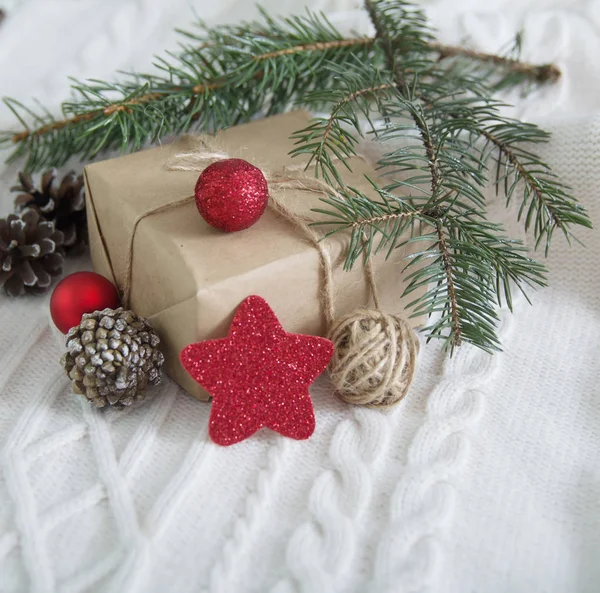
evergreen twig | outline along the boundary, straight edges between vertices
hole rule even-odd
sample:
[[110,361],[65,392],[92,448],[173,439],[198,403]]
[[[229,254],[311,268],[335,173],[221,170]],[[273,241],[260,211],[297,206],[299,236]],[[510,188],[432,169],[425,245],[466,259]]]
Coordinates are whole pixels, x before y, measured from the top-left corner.
[[[495,55],[438,43],[422,11],[405,0],[365,0],[365,8],[375,28],[375,37],[345,38],[320,14],[276,20],[263,13],[261,21],[210,29],[200,23],[199,31],[183,32],[182,50],[157,59],[158,74],[124,74],[119,82],[90,81],[73,83],[74,99],[63,104],[60,118],[42,109],[35,111],[14,100],[4,99],[22,126],[20,130],[0,134],[0,142],[14,148],[11,158],[26,157],[28,169],[60,165],[73,156],[86,160],[107,149],[135,150],[168,134],[196,129],[208,132],[253,118],[302,106],[329,113],[312,121],[293,135],[296,144],[292,155],[306,154],[317,175],[339,189],[319,207],[326,236],[345,230],[351,236],[344,265],[347,269],[381,251],[388,255],[409,242],[414,249],[404,268],[412,315],[429,315],[428,339],[441,339],[450,351],[465,341],[491,352],[501,348],[496,333],[499,304],[512,308],[512,292],[545,285],[545,266],[530,257],[522,243],[506,237],[501,226],[489,221],[483,188],[490,183],[505,194],[507,204],[519,200],[518,216],[547,253],[556,228],[570,241],[575,226],[591,227],[587,213],[534,150],[550,136],[537,126],[505,118],[492,94],[502,88],[556,81],[561,72],[554,65],[532,65],[518,59],[522,36],[517,34],[513,54]],[[340,167],[350,168],[360,140],[368,134],[389,148],[378,162],[381,175],[368,195],[343,183]]]
[[555,83],[561,76],[561,71],[555,64],[546,64],[540,65],[528,63],[498,55],[472,50],[463,47],[448,45],[434,42],[429,44],[431,50],[437,52],[440,60],[448,58],[457,57],[469,59],[491,64],[506,69],[515,74],[519,74],[537,83]]
[[[59,165],[77,153],[87,159],[104,150],[121,147],[137,150],[146,139],[157,140],[157,133],[164,134],[201,126],[209,117],[201,117],[198,112],[198,102],[208,109],[206,96],[227,89],[228,95],[238,89],[240,71],[248,69],[247,43],[241,41],[248,32],[255,32],[255,42],[273,46],[272,50],[251,55],[253,77],[261,79],[265,72],[255,67],[281,60],[303,60],[307,54],[318,54],[321,61],[338,57],[365,56],[377,41],[376,37],[343,38],[322,18],[310,14],[306,17],[287,19],[280,24],[264,15],[268,26],[253,24],[236,28],[224,27],[210,31],[204,30],[198,35],[188,32],[181,33],[195,43],[179,55],[171,55],[173,63],[159,58],[159,67],[165,72],[164,76],[127,76],[131,80],[118,84],[74,83],[73,88],[79,99],[63,104],[63,117],[56,118],[47,113],[36,113],[17,101],[5,98],[5,102],[25,128],[17,132],[6,131],[0,135],[0,144],[15,146],[14,158],[28,155],[27,170],[35,170],[51,165]],[[440,60],[458,57],[493,64],[508,73],[539,82],[555,80],[561,73],[554,65],[536,66],[503,56],[488,54],[427,40],[425,49],[437,55]],[[176,116],[165,118],[165,112],[176,108],[181,116],[186,104],[192,104],[192,117],[183,117],[185,126],[175,124]],[[236,117],[218,119],[216,127],[247,119],[253,113],[240,111]],[[88,146],[84,141],[83,135],[101,134],[100,140],[95,146]],[[216,60],[217,53],[223,53],[217,60],[227,64],[227,68],[210,69],[208,62]],[[140,128],[145,126],[153,131],[145,136]],[[263,107],[253,97],[255,110]],[[145,92],[140,92],[140,83],[146,83]],[[283,28],[291,25],[294,35]],[[115,93],[122,94],[122,98],[111,98]],[[123,136],[113,133],[119,127]],[[225,100],[232,107],[231,95]],[[33,126],[26,123],[27,117],[33,121]],[[291,101],[295,92],[285,98]],[[176,78],[183,84],[174,84]],[[282,109],[277,106],[272,112]]]
[[[370,123],[368,131],[381,141],[400,140],[404,145],[385,154],[378,163],[390,181],[382,187],[372,183],[380,199],[372,199],[351,188],[342,188],[338,196],[325,200],[330,233],[349,229],[352,235],[345,266],[349,268],[362,257],[384,249],[388,254],[408,242],[426,246],[407,262],[407,295],[425,286],[427,291],[409,304],[415,315],[433,315],[431,324],[426,329],[429,338],[441,338],[450,350],[467,341],[489,351],[498,350],[496,307],[504,302],[512,308],[512,289],[546,285],[544,266],[527,256],[522,243],[504,237],[502,227],[487,221],[485,197],[482,190],[489,178],[491,161],[497,174],[491,181],[504,189],[508,203],[520,192],[522,196],[519,218],[524,217],[526,228],[532,228],[538,245],[545,240],[547,250],[555,227],[570,238],[572,225],[592,226],[587,215],[543,161],[533,154],[527,143],[547,142],[549,135],[533,125],[506,119],[499,114],[500,104],[491,98],[492,89],[498,86],[491,75],[472,65],[444,68],[423,47],[431,44],[423,14],[403,1],[365,0],[365,7],[373,23],[384,65],[375,73],[367,66],[353,64],[341,94],[329,93],[331,109],[328,118],[315,118],[307,128],[296,133],[297,146],[293,154],[308,153],[323,176],[336,179],[337,163],[354,155],[363,133],[356,117],[376,112],[384,116],[382,128]],[[403,46],[395,42],[390,32],[402,28]],[[306,97],[321,102],[327,93],[317,91]],[[456,54],[450,50],[442,59]],[[397,189],[408,195],[398,196]]]

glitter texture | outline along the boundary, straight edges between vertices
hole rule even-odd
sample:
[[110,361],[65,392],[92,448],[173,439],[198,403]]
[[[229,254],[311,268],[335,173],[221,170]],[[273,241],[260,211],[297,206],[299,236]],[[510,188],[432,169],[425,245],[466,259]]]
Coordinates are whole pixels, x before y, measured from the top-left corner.
[[209,433],[212,440],[219,445],[231,445],[249,437],[262,427],[267,427],[285,436],[297,439],[307,439],[313,433],[315,426],[314,411],[308,387],[326,368],[333,354],[334,347],[332,342],[324,338],[286,332],[265,300],[258,296],[249,296],[239,307],[234,317],[228,336],[222,339],[210,340],[189,345],[181,353],[182,364],[194,379],[213,396],[213,400],[209,423]]
[[210,164],[200,175],[195,187],[195,199],[198,210],[207,223],[214,227],[227,232],[239,231],[247,228],[254,224],[262,215],[267,205],[268,199],[268,186],[265,178],[261,170],[244,160],[240,159],[227,159]]

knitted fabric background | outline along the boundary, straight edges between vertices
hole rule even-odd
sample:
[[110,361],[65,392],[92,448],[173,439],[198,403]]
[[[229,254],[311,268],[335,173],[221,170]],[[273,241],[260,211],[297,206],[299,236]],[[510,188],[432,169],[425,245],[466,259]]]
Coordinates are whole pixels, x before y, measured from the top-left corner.
[[[0,593],[144,592],[401,593],[593,593],[600,590],[600,486],[600,235],[592,231],[577,234],[587,246],[568,249],[558,235],[550,255],[550,288],[534,293],[532,307],[520,299],[514,315],[504,314],[500,331],[505,351],[492,357],[466,346],[449,362],[434,345],[422,346],[418,376],[407,400],[388,413],[349,407],[333,397],[325,379],[313,387],[317,430],[308,442],[296,442],[265,431],[232,448],[216,447],[207,437],[208,404],[196,402],[167,379],[142,408],[99,413],[71,394],[58,362],[62,345],[48,322],[48,297],[13,300],[0,296]],[[443,40],[495,51],[523,27],[525,60],[558,63],[565,73],[557,85],[524,98],[515,93],[518,114],[552,129],[554,137],[542,151],[598,224],[600,220],[600,117],[595,114],[600,93],[600,1],[560,0],[442,0],[424,3]],[[255,16],[253,4],[242,0],[153,2],[149,0],[14,0],[0,31],[0,93],[28,101],[35,96],[54,109],[68,94],[68,77],[109,77],[116,69],[148,69],[152,54],[177,43],[172,29],[190,22],[193,9],[211,23]],[[353,0],[318,0],[306,4],[326,11],[340,28],[369,31],[368,22]],[[0,165],[2,212],[8,212],[17,166]],[[512,214],[496,204],[493,209],[515,235],[521,231]],[[268,0],[262,3],[287,13],[301,9],[294,0]],[[13,124],[9,110],[0,107],[0,128]]]

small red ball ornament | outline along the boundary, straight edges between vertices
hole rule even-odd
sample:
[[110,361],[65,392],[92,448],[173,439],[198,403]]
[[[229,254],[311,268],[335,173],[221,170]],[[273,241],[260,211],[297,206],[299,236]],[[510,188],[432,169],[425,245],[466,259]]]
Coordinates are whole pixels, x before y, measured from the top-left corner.
[[83,314],[101,310],[108,308],[115,309],[120,306],[120,298],[114,285],[104,277],[96,273],[83,271],[72,274],[64,278],[55,288],[50,300],[50,311],[53,321],[58,329],[65,334],[73,327],[80,324]]
[[268,187],[267,182],[261,170],[244,160],[240,159],[227,159],[210,164],[200,175],[195,187],[195,199],[198,210],[206,222],[212,226],[226,232],[233,232],[245,229],[253,225],[262,215],[267,205],[268,199]]

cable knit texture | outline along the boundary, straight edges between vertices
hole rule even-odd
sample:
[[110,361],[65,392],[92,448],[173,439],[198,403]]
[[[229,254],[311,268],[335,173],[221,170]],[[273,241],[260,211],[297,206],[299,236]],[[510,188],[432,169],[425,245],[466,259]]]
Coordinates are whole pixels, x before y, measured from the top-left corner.
[[[600,238],[596,231],[578,234],[587,247],[566,248],[558,234],[550,256],[550,287],[533,295],[533,307],[519,299],[514,316],[502,311],[500,331],[505,351],[492,357],[466,346],[448,361],[434,344],[422,344],[417,378],[406,400],[388,411],[349,407],[334,397],[325,379],[312,389],[317,418],[316,434],[307,442],[295,442],[265,430],[230,449],[216,446],[207,437],[209,404],[198,403],[168,380],[141,406],[119,411],[96,411],[73,396],[58,364],[62,346],[49,322],[47,297],[0,302],[0,593],[230,593],[470,593],[597,593],[600,580],[600,357]],[[514,94],[518,115],[541,123],[555,133],[543,152],[599,225],[600,118],[595,115],[600,94],[600,0],[434,0],[423,2],[444,41],[493,51],[504,45],[515,31],[524,28],[524,59],[540,62],[556,61],[565,73],[558,84],[524,97]],[[128,67],[146,70],[154,52],[176,45],[172,28],[188,24],[193,8],[209,22],[231,22],[256,15],[254,5],[243,0],[154,2],[150,0],[13,0],[0,31],[1,92],[28,101],[35,95],[53,108],[67,95],[67,76],[99,78]],[[369,22],[354,0],[315,0],[310,7],[327,11],[332,21],[343,29],[370,32]],[[0,166],[0,199],[6,212],[18,165]],[[515,235],[522,234],[513,214],[496,199],[490,210]],[[296,0],[265,0],[265,7],[289,14],[300,9]],[[13,124],[9,110],[0,108],[0,128]],[[68,271],[90,266],[85,260]]]

